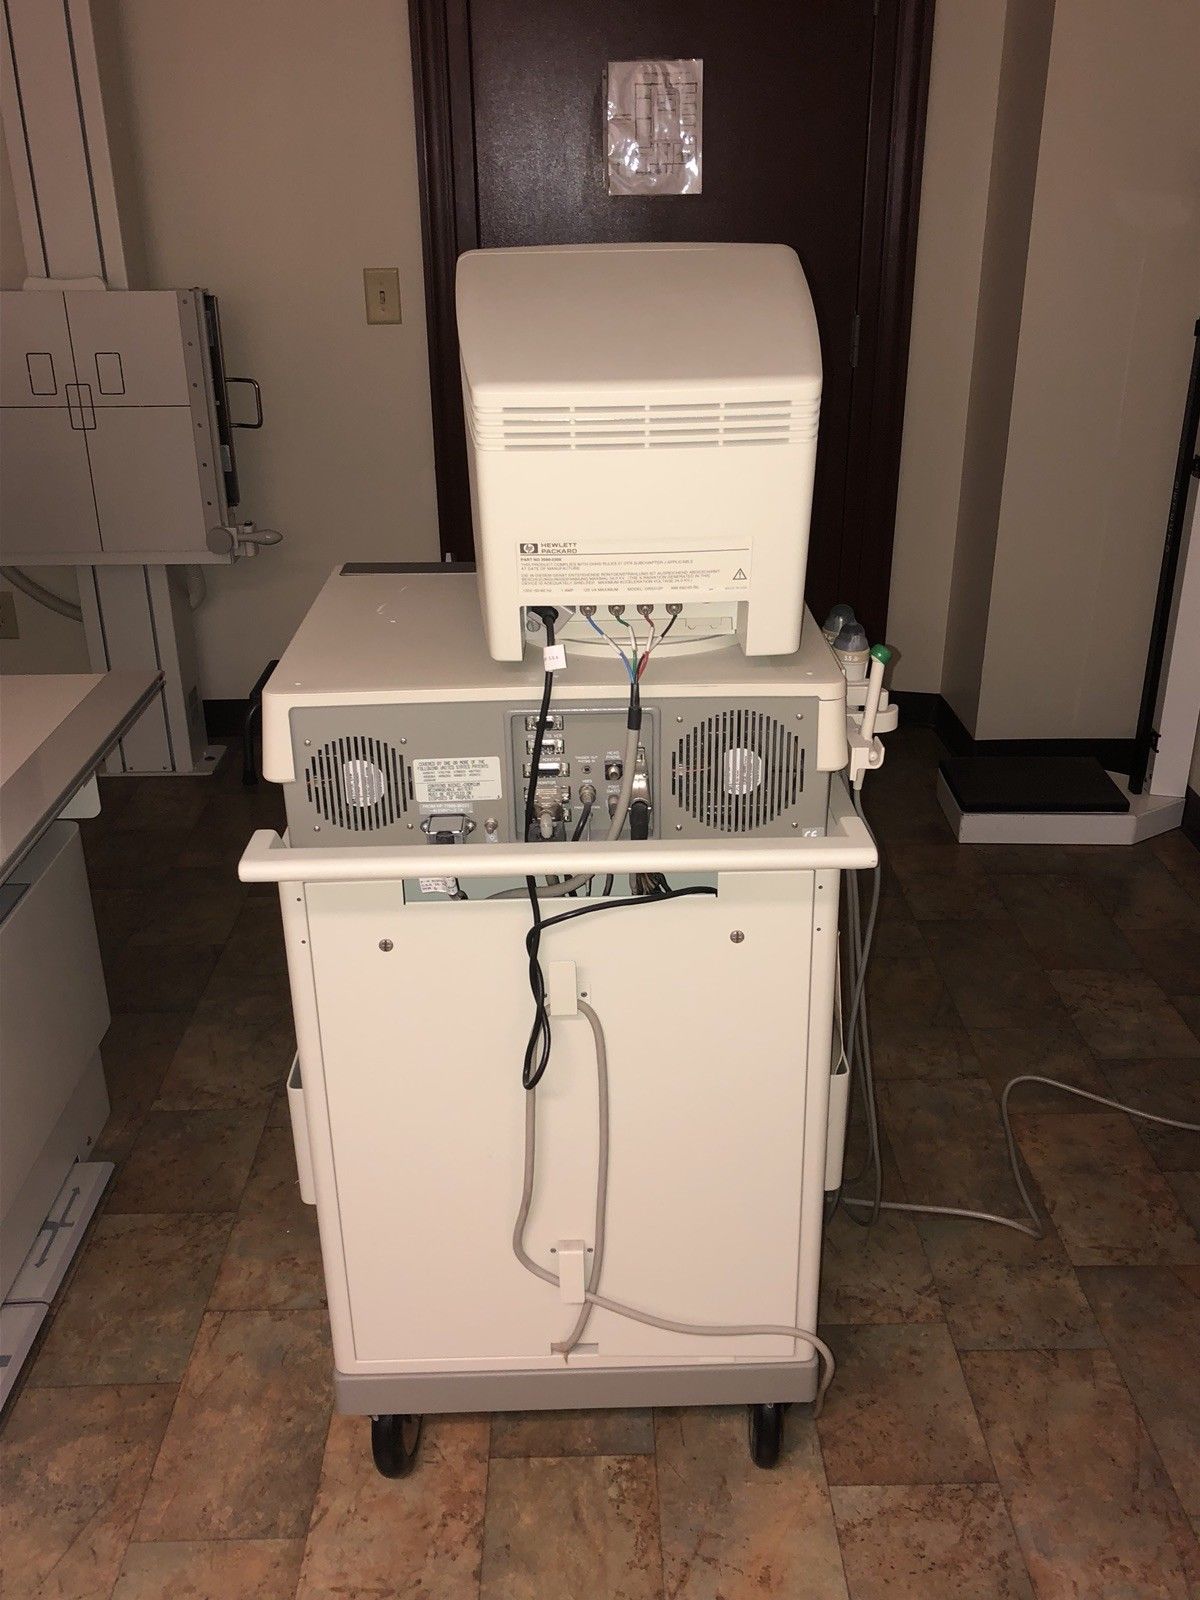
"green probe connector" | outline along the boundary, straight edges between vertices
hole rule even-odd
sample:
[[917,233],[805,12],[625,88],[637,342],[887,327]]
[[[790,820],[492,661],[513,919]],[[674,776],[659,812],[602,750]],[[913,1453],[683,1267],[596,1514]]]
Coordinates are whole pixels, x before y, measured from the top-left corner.
[[883,644],[877,644],[872,646],[869,653],[872,658],[879,661],[885,666],[890,663],[893,656],[893,651],[887,646]]

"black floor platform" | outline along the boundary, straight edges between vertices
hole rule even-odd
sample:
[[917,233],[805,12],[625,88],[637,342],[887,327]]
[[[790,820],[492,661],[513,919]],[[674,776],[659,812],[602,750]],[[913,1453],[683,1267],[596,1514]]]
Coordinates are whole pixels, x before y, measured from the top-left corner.
[[1095,758],[1089,757],[972,756],[947,758],[940,765],[940,771],[961,811],[974,813],[1127,813],[1129,801]]

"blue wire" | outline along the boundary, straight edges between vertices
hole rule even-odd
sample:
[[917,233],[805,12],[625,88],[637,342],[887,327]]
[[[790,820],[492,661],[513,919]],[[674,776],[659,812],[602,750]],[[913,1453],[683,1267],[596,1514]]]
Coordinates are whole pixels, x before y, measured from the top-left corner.
[[626,654],[600,627],[592,616],[588,615],[585,619],[596,633],[617,652],[625,667],[632,684],[634,680],[634,670]]

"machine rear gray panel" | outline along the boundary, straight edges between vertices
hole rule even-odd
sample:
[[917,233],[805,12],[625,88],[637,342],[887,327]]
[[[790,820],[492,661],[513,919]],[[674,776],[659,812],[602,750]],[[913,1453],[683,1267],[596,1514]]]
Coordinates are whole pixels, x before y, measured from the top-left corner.
[[[284,787],[289,827],[295,845],[412,844],[425,835],[431,817],[451,813],[463,820],[463,843],[510,842],[520,837],[529,736],[525,721],[539,709],[533,700],[298,708],[290,714],[296,781]],[[707,839],[731,835],[782,837],[825,831],[829,778],[816,770],[817,702],[813,700],[715,697],[645,700],[642,739],[651,778],[651,836]],[[552,703],[552,759],[562,764],[560,784],[568,833],[580,810],[579,785],[592,782],[599,793],[589,837],[604,835],[609,798],[620,785],[604,776],[606,761],[624,749],[625,707],[572,702],[565,697]],[[419,762],[432,760],[485,763],[486,777],[434,802],[422,798]]]
[[727,835],[789,837],[798,832],[825,832],[829,777],[816,769],[817,702],[787,699],[713,697],[660,702],[663,732],[656,803],[660,834],[697,838]]
[[[473,826],[467,842],[484,842],[486,822],[494,821],[497,842],[513,841],[513,777],[508,745],[508,705],[500,701],[449,704],[377,705],[293,709],[291,721],[295,781],[284,788],[290,834],[294,844],[344,846],[350,842],[410,845],[422,839],[421,824],[437,813],[460,812]],[[432,760],[491,760],[498,766],[499,784],[474,796],[433,803],[422,801],[414,763]]]

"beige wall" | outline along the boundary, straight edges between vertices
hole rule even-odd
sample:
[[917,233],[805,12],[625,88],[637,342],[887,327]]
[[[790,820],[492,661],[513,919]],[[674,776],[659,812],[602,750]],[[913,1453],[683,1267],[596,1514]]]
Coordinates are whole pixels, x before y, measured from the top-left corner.
[[[438,552],[407,14],[403,0],[253,0],[95,0],[97,40],[133,287],[203,284],[220,295],[229,370],[258,376],[263,387],[267,426],[238,436],[244,516],[285,532],[285,544],[252,561],[207,570],[210,594],[195,620],[205,697],[242,697],[269,658],[279,654],[330,568],[343,559],[428,559]],[[19,598],[22,639],[0,647],[0,669],[71,670],[87,665],[80,629]],[[365,326],[361,268],[381,264],[400,268],[404,320],[400,326]],[[0,186],[4,284],[18,285],[23,269],[6,168]],[[43,575],[62,593],[76,593],[72,571]]]
[[[1200,9],[1193,0],[1058,0],[1042,132],[977,732],[978,737],[1120,737],[1133,732],[1191,353],[1200,284]],[[1054,673],[1036,641],[1053,637]]]
[[[124,211],[139,226],[148,284],[204,284],[220,295],[229,371],[254,374],[262,384],[267,421],[263,431],[238,435],[244,515],[285,532],[284,546],[231,568],[209,571],[210,598],[196,617],[205,696],[242,697],[268,658],[279,654],[330,568],[343,559],[425,559],[436,557],[437,542],[413,109],[406,8],[402,0],[253,0],[104,0],[96,7],[115,34],[106,92],[117,127],[115,150],[131,152]],[[403,324],[366,326],[361,269],[394,264],[400,266]]]
[[889,640],[898,652],[892,680],[896,688],[935,693],[940,690],[956,536],[988,195],[988,179],[994,142],[1006,0],[978,0],[972,5],[942,1],[935,16],[917,247],[904,431],[901,457],[889,618]]

